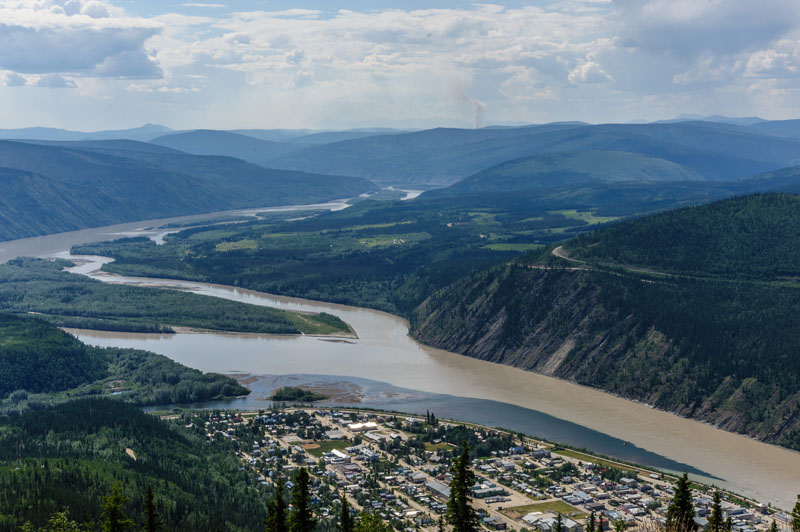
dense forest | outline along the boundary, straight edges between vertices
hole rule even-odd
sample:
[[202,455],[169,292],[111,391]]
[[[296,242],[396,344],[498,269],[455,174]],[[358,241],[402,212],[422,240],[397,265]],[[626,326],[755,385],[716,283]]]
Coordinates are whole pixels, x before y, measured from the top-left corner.
[[178,326],[238,332],[292,334],[324,334],[349,331],[347,324],[329,315],[302,314],[204,296],[181,291],[103,283],[84,276],[63,271],[71,262],[21,258],[0,265],[0,311],[19,315],[34,314],[59,326],[102,330],[136,332],[172,332],[171,326]]
[[122,510],[139,528],[145,523],[144,501],[147,485],[152,488],[156,508],[168,530],[183,531],[214,530],[261,530],[266,513],[266,500],[256,487],[257,481],[242,470],[228,440],[207,442],[203,433],[165,422],[123,402],[104,399],[85,399],[62,404],[46,410],[26,413],[19,417],[0,419],[0,531],[17,532],[25,521],[41,527],[51,515],[68,507],[70,519],[96,526],[101,524],[102,498],[112,492],[113,485],[120,484],[125,501]]
[[797,277],[800,272],[800,248],[797,244],[800,232],[800,196],[787,194],[760,194],[740,197],[701,206],[681,209],[618,224],[601,231],[580,235],[564,247],[577,258],[588,261],[619,265],[632,265],[680,274],[773,280],[782,277]]
[[[532,200],[523,195],[480,210],[467,199],[385,203],[365,202],[340,212],[284,223],[261,222],[187,230],[172,237],[164,247],[136,241],[90,245],[86,251],[108,253],[118,260],[107,268],[125,274],[161,275],[208,280],[280,293],[373,307],[409,317],[415,337],[437,347],[570,379],[795,448],[800,448],[800,419],[793,407],[800,399],[800,367],[793,361],[800,332],[793,320],[800,305],[794,279],[800,267],[797,251],[798,196],[779,194],[746,196],[612,224],[627,209],[642,202],[619,204],[619,212],[553,210],[551,200]],[[549,245],[577,233],[584,233],[563,244],[573,261],[553,257]]]
[[78,397],[111,395],[122,401],[143,405],[185,403],[247,394],[248,390],[229,377],[213,374],[205,374],[177,363],[161,355],[132,349],[100,348],[85,345],[74,337],[39,319],[0,314],[0,392],[0,415],[15,415],[25,411],[39,409]]
[[[558,376],[612,392],[800,450],[800,418],[795,406],[800,400],[800,368],[796,356],[800,334],[795,317],[800,309],[800,289],[789,276],[800,269],[800,258],[797,254],[798,196],[758,195],[667,213],[611,226],[580,236],[565,245],[571,255],[589,263],[577,264],[552,257],[549,250],[462,279],[433,295],[418,309],[412,321],[416,337],[429,344],[473,356]],[[664,275],[649,268],[686,272],[692,275]],[[714,251],[719,249],[719,263],[713,263]]]

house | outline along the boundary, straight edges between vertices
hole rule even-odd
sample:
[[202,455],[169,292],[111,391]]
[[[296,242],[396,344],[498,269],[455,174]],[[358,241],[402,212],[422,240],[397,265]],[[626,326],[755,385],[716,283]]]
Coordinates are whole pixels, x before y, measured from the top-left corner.
[[488,527],[495,530],[505,530],[507,527],[507,523],[503,519],[496,515],[492,515],[487,517],[483,519],[483,523]]
[[437,481],[430,481],[426,483],[426,488],[434,495],[440,497],[444,499],[449,499],[450,495],[450,489],[445,485]]
[[356,432],[362,432],[373,431],[378,429],[378,425],[374,422],[367,422],[363,423],[352,423],[347,425],[349,430]]
[[346,435],[345,433],[338,429],[334,429],[334,430],[327,431],[325,432],[325,436],[330,440],[341,440],[346,439]]

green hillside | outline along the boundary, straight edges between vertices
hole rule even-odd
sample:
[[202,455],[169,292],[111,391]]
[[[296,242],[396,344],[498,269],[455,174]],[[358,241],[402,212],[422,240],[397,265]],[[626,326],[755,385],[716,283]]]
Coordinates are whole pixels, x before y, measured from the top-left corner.
[[[795,280],[800,268],[800,256],[797,252],[800,196],[756,195],[671,212],[614,225],[578,237],[564,245],[573,261],[558,260],[549,253],[519,259],[510,264],[467,276],[430,296],[413,315],[414,336],[430,345],[575,381],[800,450],[800,415],[795,406],[800,400],[800,328],[795,317],[800,310],[800,287]],[[665,276],[664,271],[682,272]]]
[[105,361],[99,351],[90,349],[75,338],[40,320],[18,318],[0,313],[0,376],[0,398],[4,398],[10,393],[16,390],[24,390],[35,393],[61,391],[102,378],[106,375],[107,369]]
[[373,183],[359,178],[315,175],[291,171],[266,169],[234,158],[194,156],[155,146],[131,141],[101,141],[66,143],[32,143],[0,141],[0,181],[8,192],[0,196],[0,240],[4,240],[131,221],[242,208],[289,204],[315,203],[353,196],[378,189]]
[[173,133],[153,139],[150,143],[171,148],[195,155],[218,155],[232,157],[267,167],[269,159],[295,151],[297,148],[289,144],[259,139],[248,136],[230,132],[209,130],[198,130],[189,132]]
[[629,152],[588,150],[580,152],[552,153],[509,161],[475,174],[445,189],[436,191],[436,195],[445,195],[522,190],[603,182],[607,183],[622,182],[669,182],[701,180],[701,176],[695,172],[680,165],[665,160]]
[[563,246],[573,257],[583,260],[606,264],[629,265],[691,275],[715,275],[727,277],[755,277],[771,280],[784,276],[797,277],[800,272],[800,196],[790,195],[766,194],[740,197],[703,206],[682,209],[615,225],[599,232],[582,235]]
[[103,497],[110,495],[113,484],[120,484],[125,500],[121,511],[135,521],[132,530],[143,530],[145,489],[151,486],[158,512],[167,530],[181,531],[220,530],[261,530],[266,513],[266,499],[253,476],[241,470],[233,445],[230,441],[207,442],[204,433],[178,422],[165,422],[134,407],[118,401],[90,399],[70,402],[45,410],[26,413],[20,417],[0,418],[0,532],[18,532],[26,521],[42,527],[50,515],[68,508],[70,519],[91,525],[91,530],[100,530],[103,522],[101,516]]
[[220,375],[208,374],[180,365],[165,357],[148,352],[128,349],[105,349],[88,346],[49,323],[32,317],[20,317],[0,313],[0,415],[17,414],[28,409],[37,409],[79,397],[113,396],[121,400],[141,405],[198,401],[247,394],[247,390],[231,379]]
[[[130,332],[173,332],[172,326],[211,330],[267,334],[333,334],[350,332],[348,326],[342,321],[325,314],[310,314],[287,311],[205,296],[184,291],[104,283],[85,276],[62,271],[68,262],[21,258],[0,265],[0,311],[19,315],[34,314],[61,327]],[[141,240],[131,239],[134,244],[141,244]]]
[[380,135],[310,147],[271,159],[269,166],[329,174],[358,176],[392,184],[426,184],[449,185],[485,169],[511,160],[549,153],[576,152],[591,150],[630,152],[675,163],[709,180],[733,180],[791,165],[800,162],[800,143],[795,139],[775,137],[747,127],[707,122],[683,122],[671,124],[620,124],[588,125],[579,123],[555,124],[511,128],[467,130],[441,128],[402,134]]

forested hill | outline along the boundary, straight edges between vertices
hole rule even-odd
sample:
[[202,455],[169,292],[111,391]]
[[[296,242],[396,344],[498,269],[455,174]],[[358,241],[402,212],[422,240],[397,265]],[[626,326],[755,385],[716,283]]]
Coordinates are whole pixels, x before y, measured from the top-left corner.
[[16,317],[0,313],[0,398],[5,398],[11,391],[24,390],[37,393],[61,391],[105,377],[107,373],[107,362],[100,351],[90,349],[74,337],[43,321]]
[[76,397],[113,395],[119,399],[141,405],[199,401],[220,397],[231,397],[249,393],[233,379],[188,368],[154,353],[129,349],[101,348],[89,346],[51,324],[33,317],[19,317],[0,313],[0,416],[62,402]]
[[[788,195],[754,195],[643,218],[608,227],[580,236],[564,245],[572,261],[554,258],[551,250],[463,278],[430,296],[411,318],[415,336],[425,343],[471,356],[569,379],[800,450],[800,360],[796,355],[800,349],[800,287],[795,280],[800,269],[800,197]],[[661,270],[680,273],[666,276]]]
[[579,152],[551,153],[517,159],[492,167],[466,178],[446,188],[430,192],[428,196],[445,196],[461,194],[511,191],[594,183],[612,183],[616,182],[643,183],[691,181],[703,180],[701,175],[684,166],[662,159],[634,153],[621,151],[588,150]]
[[197,156],[134,141],[101,141],[66,143],[35,143],[0,141],[0,182],[3,192],[0,196],[0,241],[116,223],[242,208],[263,207],[272,205],[318,203],[378,190],[374,184],[362,178],[330,176],[264,168],[235,158]]
[[759,277],[769,279],[779,276],[795,276],[800,274],[800,196],[787,194],[762,194],[735,198],[703,206],[686,208],[615,225],[600,231],[580,235],[563,247],[575,258],[592,262],[622,265],[632,265],[683,274]]

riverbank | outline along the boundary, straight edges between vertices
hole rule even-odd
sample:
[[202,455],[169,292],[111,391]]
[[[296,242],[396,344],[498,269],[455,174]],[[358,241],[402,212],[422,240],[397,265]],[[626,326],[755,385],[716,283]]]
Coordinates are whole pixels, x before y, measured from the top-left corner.
[[[422,346],[408,336],[407,322],[392,315],[365,309],[269,295],[235,288],[189,283],[189,289],[210,295],[279,308],[332,313],[352,326],[359,339],[332,342],[310,337],[281,338],[228,336],[219,334],[129,335],[83,333],[80,338],[90,344],[139,348],[154,351],[195,368],[226,374],[234,372],[262,375],[322,374],[345,379],[368,379],[415,391],[461,399],[453,408],[455,419],[470,416],[480,407],[490,426],[532,423],[538,413],[546,417],[541,423],[583,441],[575,446],[597,450],[598,434],[607,436],[616,448],[607,454],[616,456],[634,447],[683,464],[691,465],[723,480],[716,483],[752,498],[788,508],[794,503],[800,471],[800,454],[737,435],[568,382]],[[30,242],[0,244],[0,260],[26,255],[50,256],[63,252],[79,241],[97,241],[112,238],[110,228],[100,228],[89,237],[83,232],[59,235],[37,247]],[[403,403],[424,412],[429,397]],[[552,439],[567,442],[566,436]],[[126,282],[122,277],[113,281]]]

